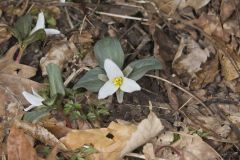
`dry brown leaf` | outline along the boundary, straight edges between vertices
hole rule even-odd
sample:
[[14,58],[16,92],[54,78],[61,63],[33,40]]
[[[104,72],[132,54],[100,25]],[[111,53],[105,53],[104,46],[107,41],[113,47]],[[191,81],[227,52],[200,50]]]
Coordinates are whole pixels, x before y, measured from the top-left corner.
[[4,92],[9,92],[11,96],[12,96],[18,99],[19,102],[23,104],[21,105],[27,105],[28,103],[24,97],[22,96],[22,92],[24,91],[28,91],[30,92],[33,88],[36,90],[45,87],[45,85],[28,79],[19,77],[19,76],[4,74],[0,73],[0,87],[4,88],[4,89],[0,94],[4,94]]
[[143,151],[144,155],[146,160],[164,160],[166,159],[158,158],[155,156],[155,153],[153,145],[154,144],[148,143],[145,145],[144,144]]
[[[176,54],[172,64],[174,69],[180,73],[184,73],[186,70],[189,74],[194,75],[195,75],[195,73],[201,70],[201,64],[207,61],[207,59],[210,55],[209,51],[207,48],[203,49],[199,46],[199,44],[189,37],[187,38],[182,38],[185,40],[181,40],[178,51]],[[189,51],[188,55],[183,55],[183,51],[184,47],[187,47],[188,53]]]
[[219,122],[219,120],[215,117],[198,116],[196,118],[200,120],[201,120],[203,126],[206,126],[204,127],[209,128],[222,137],[225,138],[230,134],[231,130],[230,124],[226,121]]
[[90,32],[86,31],[82,31],[80,35],[80,32],[74,34],[70,37],[69,41],[74,43],[75,44],[79,44],[83,45],[85,43],[93,43],[92,34]]
[[[157,135],[163,128],[162,124],[155,114],[151,112],[146,120],[145,118],[138,126],[133,124],[121,121],[117,123],[111,122],[108,128],[93,129],[83,130],[73,130],[67,134],[68,135],[60,139],[66,146],[68,148],[72,150],[76,149],[86,144],[91,144],[100,152],[93,155],[95,160],[101,160],[99,159],[110,160],[116,160],[123,156],[127,153],[135,149]],[[107,135],[112,135],[113,138],[108,138]]]
[[205,31],[207,34],[216,36],[216,37],[220,38],[224,41],[228,42],[230,39],[230,35],[226,32],[223,30],[221,22],[218,16],[214,14],[210,14],[211,13],[207,14],[202,14],[197,20],[193,20],[194,23]]
[[219,62],[218,61],[218,57],[216,56],[217,57],[213,59],[207,63],[205,63],[202,70],[198,72],[197,71],[196,78],[192,84],[191,83],[191,88],[195,89],[199,89],[204,87],[208,84],[214,81],[216,76],[218,73],[219,72],[218,69]]
[[29,78],[35,76],[37,69],[33,67],[21,64],[18,63],[13,60],[13,57],[19,47],[18,45],[15,45],[11,47],[4,56],[0,60],[0,73],[4,73],[8,74],[17,75],[24,78]]
[[67,135],[67,134],[71,129],[64,126],[61,126],[57,124],[50,122],[43,122],[43,125],[42,126],[48,130],[58,138],[61,138]]
[[230,0],[225,0],[221,2],[220,15],[222,21],[224,22],[232,15],[236,8],[239,2],[240,1]]
[[159,118],[152,112],[150,112],[147,119],[145,119],[137,126],[137,130],[132,134],[130,139],[127,142],[124,148],[121,153],[121,156],[123,156],[133,150],[147,142],[154,137],[158,135],[160,131],[164,128]]
[[41,58],[40,63],[41,68],[42,72],[42,75],[47,75],[46,68],[46,67],[49,63],[53,63],[58,65],[62,71],[63,67],[64,69],[64,65],[68,63],[78,51],[77,50],[76,45],[75,47],[74,43],[63,40],[57,43],[53,44],[48,52],[45,56]]
[[[221,66],[221,74],[224,76],[225,80],[230,81],[235,79],[239,77],[239,75],[234,66],[228,57],[221,51],[219,51],[219,59]],[[235,56],[237,57],[233,58],[236,63],[238,66],[239,68],[240,66],[240,58],[239,56]]]
[[168,14],[174,13],[177,8],[180,9],[182,9],[189,6],[195,8],[193,9],[197,10],[207,5],[210,1],[211,0],[151,0],[160,10]]
[[58,148],[56,147],[54,147],[47,157],[46,160],[56,160],[57,158]]
[[[158,151],[158,157],[164,158],[170,160],[178,160],[182,157],[184,157],[185,160],[194,160],[198,159],[205,160],[211,160],[222,159],[222,157],[210,146],[206,143],[197,135],[191,135],[183,133],[174,133],[180,135],[180,139],[179,139],[170,146],[174,148],[174,150],[169,151],[169,147],[165,147]],[[170,134],[170,136],[174,136],[174,134],[170,132],[165,132]],[[160,141],[158,142],[161,142],[156,145],[161,146],[165,145],[160,143],[162,142]],[[172,154],[173,151],[177,151],[179,153],[175,154]],[[162,135],[158,136],[161,138]]]
[[43,143],[49,145],[53,147],[59,147],[59,149],[63,149],[64,150],[66,149],[65,145],[58,140],[55,136],[46,129],[43,127],[37,124],[33,124],[17,120],[15,120],[14,123],[17,127],[23,129],[25,133],[27,133],[33,137],[37,139]]
[[200,137],[196,135],[180,134],[180,139],[172,145],[174,147],[182,150],[184,155],[185,160],[195,160],[200,158],[202,160],[211,160],[222,159],[222,158],[213,148],[203,141]]
[[7,30],[7,25],[4,24],[0,24],[0,44],[5,41],[6,41],[11,37],[11,33]]
[[234,20],[230,19],[231,20],[227,20],[223,25],[224,30],[228,33],[235,36],[240,38],[240,30],[239,21],[235,19]]
[[14,126],[13,126],[10,131],[10,133],[7,140],[8,159],[9,160],[35,160],[37,159],[37,155],[35,150],[22,130],[17,128]]
[[12,75],[4,74],[0,73],[0,117],[2,117],[2,119],[0,125],[1,132],[0,135],[0,143],[1,143],[8,132],[9,126],[11,126],[12,121],[13,117],[15,119],[21,119],[23,114],[23,105],[28,104],[26,100],[22,95],[23,90],[30,91],[31,87],[36,89],[44,86],[40,84],[31,80]]
[[240,110],[238,105],[232,104],[218,104],[218,106],[225,114],[226,115],[228,116],[229,120],[230,120],[240,128]]

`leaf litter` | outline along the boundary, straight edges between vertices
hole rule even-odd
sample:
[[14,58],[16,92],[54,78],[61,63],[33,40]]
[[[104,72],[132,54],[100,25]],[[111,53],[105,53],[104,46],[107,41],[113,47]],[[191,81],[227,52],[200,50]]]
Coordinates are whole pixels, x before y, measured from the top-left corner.
[[[94,0],[80,2],[76,1],[46,1],[42,2],[30,0],[18,2],[0,2],[0,108],[1,119],[0,123],[1,159],[79,159],[83,160],[94,159],[98,160],[136,159],[156,160],[169,159],[185,159],[189,160],[202,159],[238,159],[240,154],[239,147],[240,134],[238,129],[240,125],[239,98],[240,87],[239,79],[240,69],[239,50],[240,46],[239,17],[239,1],[235,0],[222,1],[214,0],[170,0],[128,1],[124,0],[100,1],[97,5]],[[105,56],[112,55],[117,56],[112,58],[118,63],[125,74],[136,78],[141,87],[141,91],[127,94],[117,93],[117,97],[112,96],[104,100],[98,100],[96,93],[84,89],[82,85],[77,91],[71,88],[90,70],[104,63]],[[29,33],[37,21],[37,15],[42,11],[47,19],[44,27],[58,29],[63,34],[46,37],[42,29],[32,37]],[[30,92],[32,88],[44,97],[43,105],[35,108],[29,112],[23,111],[29,104],[22,95],[23,90]],[[105,37],[114,37],[115,49],[121,46],[122,50],[109,49],[107,45],[103,47],[97,43]],[[89,79],[101,85],[105,83],[105,71],[99,69]],[[92,88],[96,91],[96,86],[85,81],[87,88]],[[25,19],[18,27],[16,21],[25,16]],[[122,95],[123,104],[117,102]],[[147,71],[150,76],[146,76],[139,80]],[[20,37],[13,27],[25,37]],[[32,16],[31,24],[27,25],[30,19],[28,15]],[[157,62],[151,67],[148,63]],[[120,51],[124,54],[117,58]]]

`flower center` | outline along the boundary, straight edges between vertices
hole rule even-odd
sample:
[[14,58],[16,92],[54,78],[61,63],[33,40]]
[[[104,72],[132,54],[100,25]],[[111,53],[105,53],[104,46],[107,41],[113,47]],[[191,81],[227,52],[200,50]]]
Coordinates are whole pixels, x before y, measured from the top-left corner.
[[123,81],[123,77],[115,77],[112,81],[113,83],[116,87],[120,87],[122,85]]

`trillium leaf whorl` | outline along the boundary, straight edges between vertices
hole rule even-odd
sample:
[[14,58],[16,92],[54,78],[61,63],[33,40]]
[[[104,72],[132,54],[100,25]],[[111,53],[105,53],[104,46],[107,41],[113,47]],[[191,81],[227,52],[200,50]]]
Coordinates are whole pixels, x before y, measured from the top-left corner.
[[104,63],[106,59],[110,59],[114,61],[121,69],[124,63],[124,53],[122,49],[121,45],[118,39],[116,38],[111,37],[107,37],[100,40],[96,43],[94,47],[94,51],[96,58],[99,63],[99,66],[102,68],[104,68]]

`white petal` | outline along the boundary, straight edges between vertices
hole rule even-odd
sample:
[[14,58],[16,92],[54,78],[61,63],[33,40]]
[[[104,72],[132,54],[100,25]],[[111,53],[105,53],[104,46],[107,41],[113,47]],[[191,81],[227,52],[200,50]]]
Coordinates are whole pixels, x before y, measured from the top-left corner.
[[106,82],[100,89],[98,95],[98,99],[103,99],[115,93],[118,89],[118,87],[116,87],[110,80]]
[[61,3],[65,3],[65,0],[59,0],[60,2]]
[[34,33],[35,32],[40,29],[44,29],[45,27],[45,21],[44,14],[45,13],[41,12],[38,14],[38,18],[36,24],[36,25],[32,30],[30,33],[30,35]]
[[123,83],[120,87],[121,90],[125,92],[131,93],[132,92],[141,90],[141,87],[136,83],[137,82],[133,80],[125,77],[124,76]]
[[106,59],[104,62],[104,68],[107,74],[107,77],[110,78],[108,79],[112,81],[113,78],[118,77],[122,77],[124,76],[121,70],[117,65],[118,64],[116,64],[110,59]]
[[23,94],[23,95],[27,101],[31,104],[35,106],[38,106],[43,105],[42,102],[44,100],[41,99],[37,96],[31,94],[25,91],[21,93]]
[[33,95],[37,96],[37,97],[43,101],[44,101],[44,98],[42,97],[32,88]]
[[49,35],[60,34],[61,32],[60,31],[56,29],[47,28],[43,30],[47,33],[45,34]]
[[24,108],[24,111],[28,111],[38,106],[32,105],[28,106],[30,107]]

